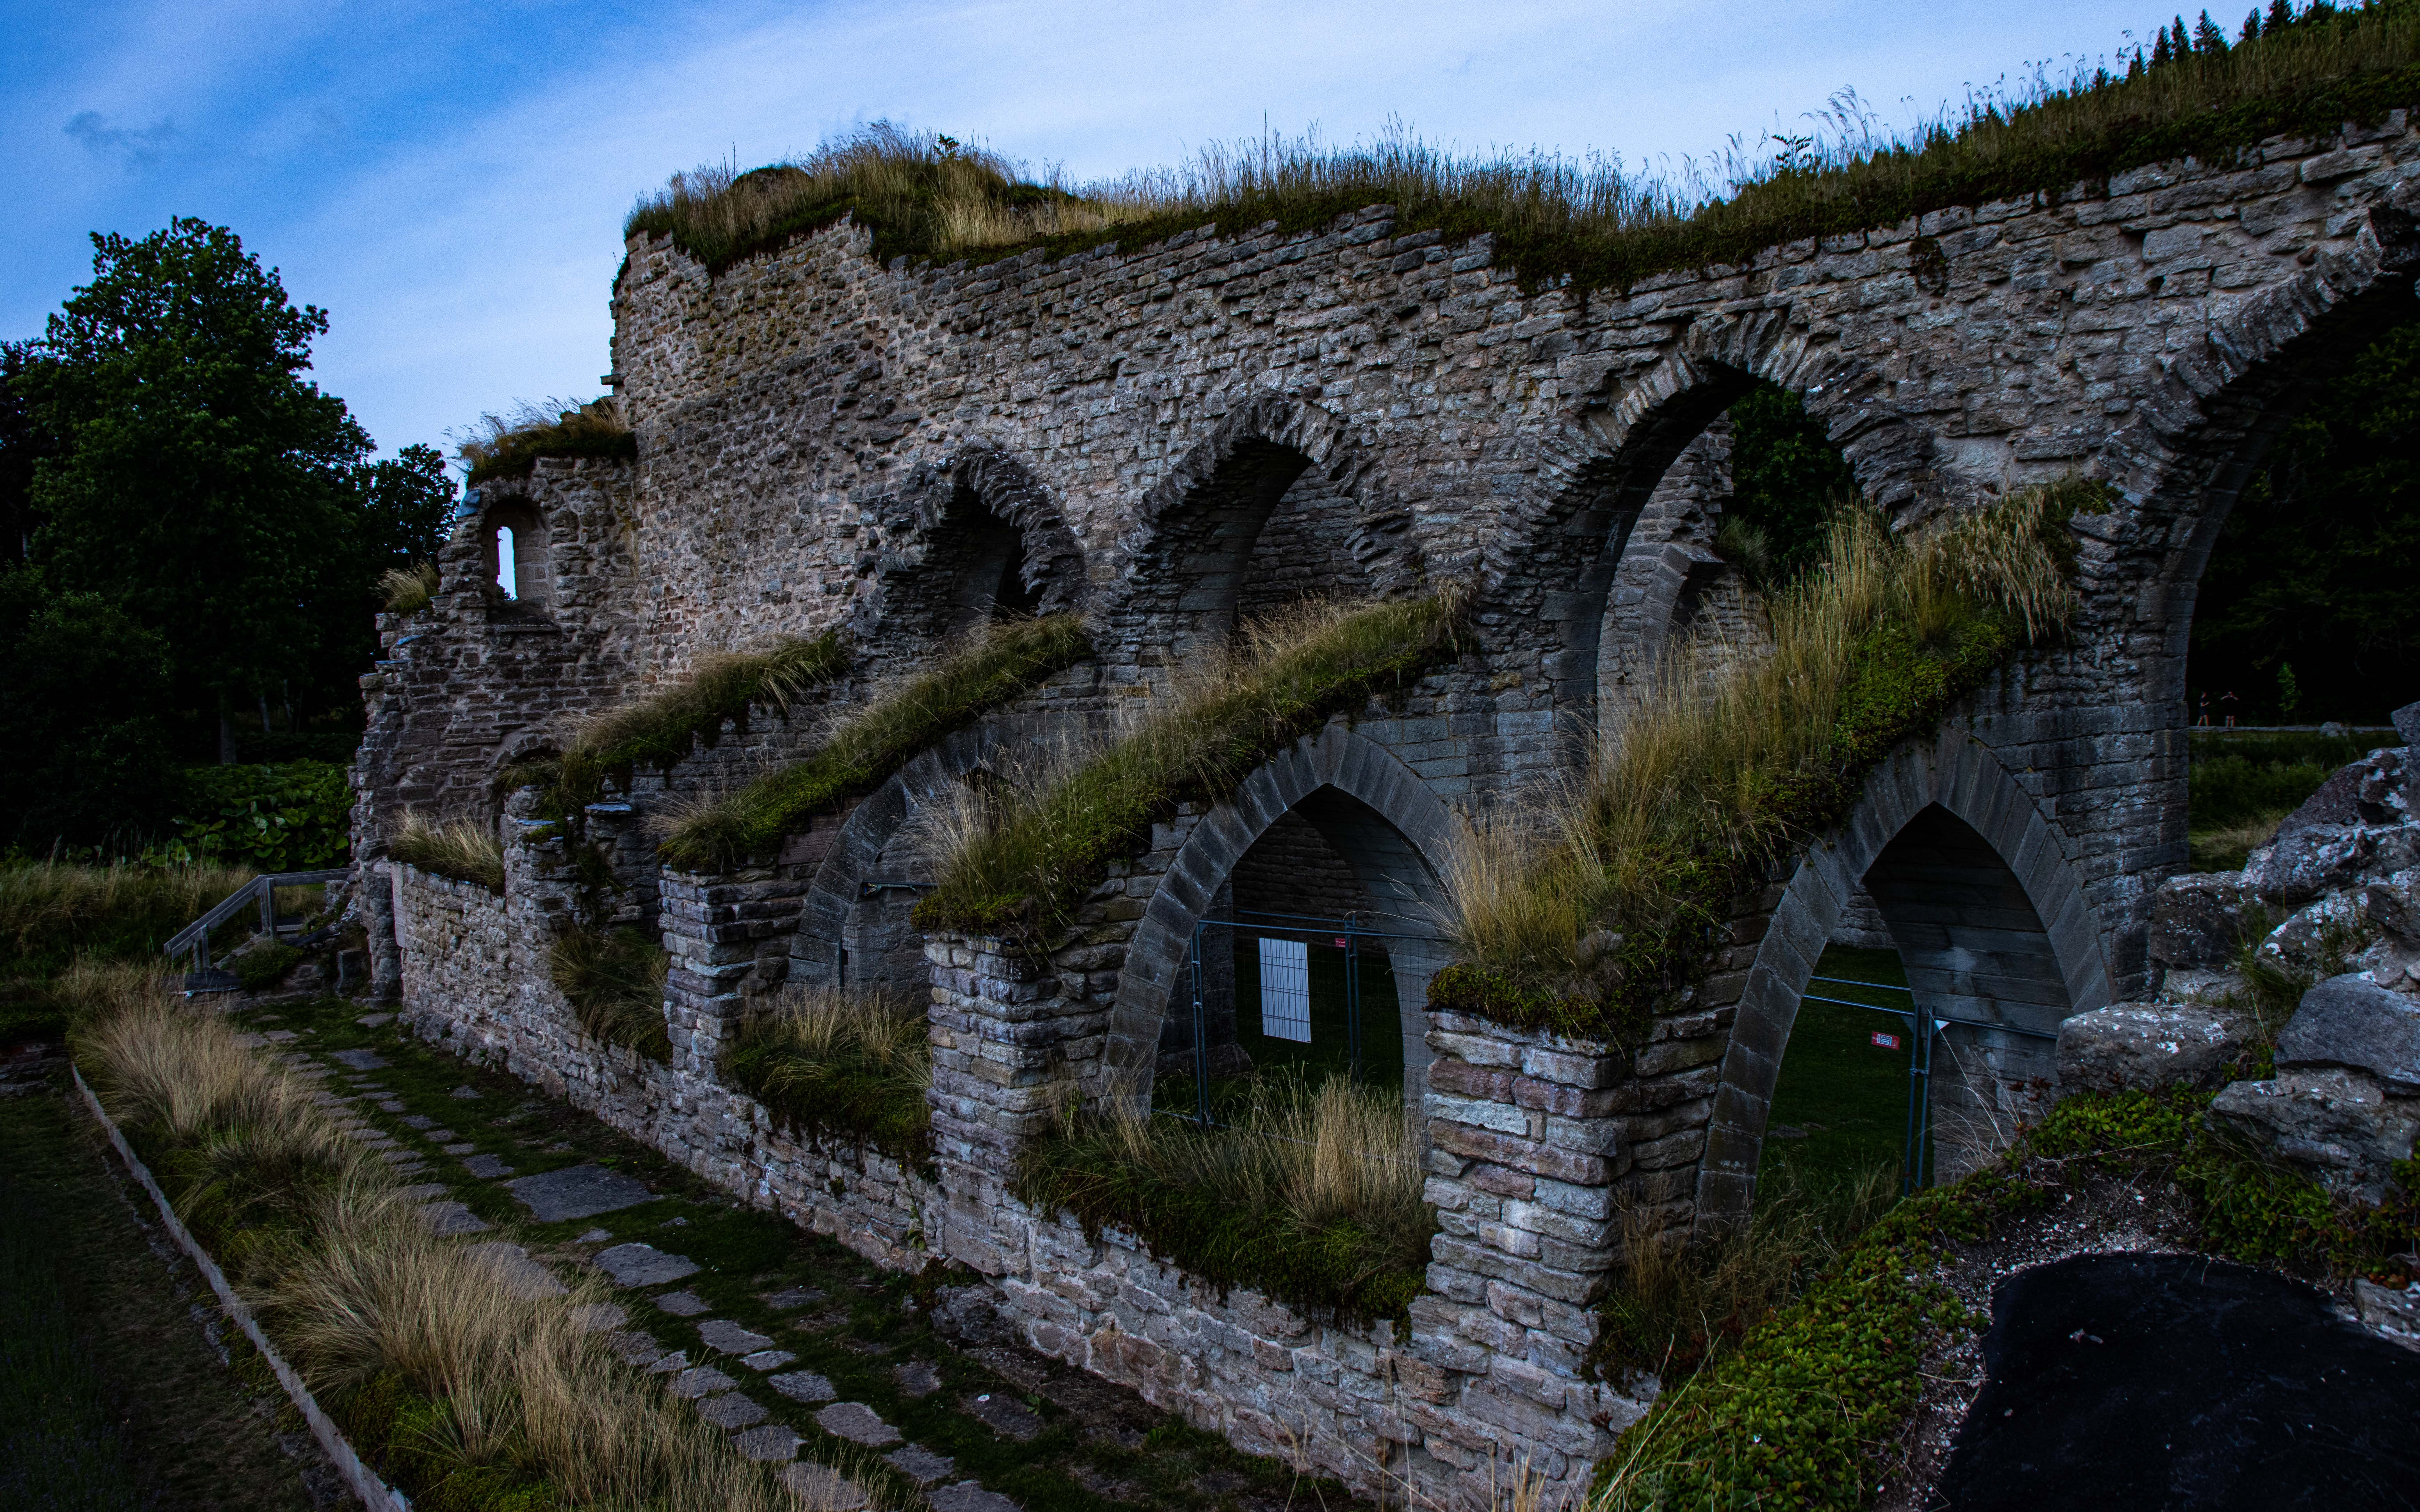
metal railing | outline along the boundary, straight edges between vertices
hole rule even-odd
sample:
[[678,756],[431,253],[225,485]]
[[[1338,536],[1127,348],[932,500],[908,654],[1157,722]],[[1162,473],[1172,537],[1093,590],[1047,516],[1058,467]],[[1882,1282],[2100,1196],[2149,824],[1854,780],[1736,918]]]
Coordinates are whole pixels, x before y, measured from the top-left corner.
[[274,890],[279,887],[335,884],[349,876],[349,868],[301,872],[258,875],[168,940],[163,952],[171,958],[190,952],[194,972],[210,971],[209,940],[212,933],[251,904],[256,904],[260,915],[260,932],[274,936],[283,930],[287,933],[301,933],[301,925],[279,926],[274,914]]

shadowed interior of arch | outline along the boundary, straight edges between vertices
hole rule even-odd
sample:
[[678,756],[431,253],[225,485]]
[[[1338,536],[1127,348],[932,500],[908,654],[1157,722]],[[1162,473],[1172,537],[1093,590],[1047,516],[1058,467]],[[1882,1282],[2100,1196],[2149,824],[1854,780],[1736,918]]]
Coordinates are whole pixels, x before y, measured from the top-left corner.
[[1015,525],[1001,517],[971,487],[955,488],[939,522],[928,532],[924,561],[892,594],[892,624],[911,636],[936,641],[991,620],[1038,612],[1041,592],[1029,582],[1031,565],[1023,535]]

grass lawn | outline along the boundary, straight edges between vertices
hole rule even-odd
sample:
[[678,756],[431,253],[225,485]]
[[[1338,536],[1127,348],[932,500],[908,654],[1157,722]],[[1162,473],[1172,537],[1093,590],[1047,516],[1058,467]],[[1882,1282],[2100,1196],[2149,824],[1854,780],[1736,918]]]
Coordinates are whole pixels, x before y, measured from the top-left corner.
[[0,1505],[26,1512],[161,1507],[243,1512],[310,1508],[301,1463],[279,1446],[282,1438],[317,1462],[318,1452],[256,1352],[218,1313],[214,1296],[157,1224],[147,1198],[116,1166],[96,1127],[57,1086],[0,1098]]
[[[1837,1004],[1808,1001],[1800,1006],[1776,1087],[1762,1157],[1767,1166],[1787,1170],[1810,1191],[1834,1187],[1878,1165],[1898,1172],[1903,1159],[1913,1029],[1904,1018]],[[1833,946],[1825,949],[1817,975],[1897,987],[1906,984],[1905,971],[1895,951]],[[1910,1001],[1906,994],[1832,982],[1810,983],[1810,994],[1904,1011]],[[1884,1048],[1871,1042],[1875,1033],[1896,1036],[1899,1048]]]

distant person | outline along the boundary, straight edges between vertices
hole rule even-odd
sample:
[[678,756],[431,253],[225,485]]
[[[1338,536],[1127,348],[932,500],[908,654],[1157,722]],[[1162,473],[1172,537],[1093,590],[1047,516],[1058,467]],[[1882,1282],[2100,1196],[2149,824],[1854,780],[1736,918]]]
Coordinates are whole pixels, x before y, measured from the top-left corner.
[[2199,728],[2209,728],[2211,724],[2210,702],[2209,695],[2205,692],[2199,698],[2199,712],[2196,723]]

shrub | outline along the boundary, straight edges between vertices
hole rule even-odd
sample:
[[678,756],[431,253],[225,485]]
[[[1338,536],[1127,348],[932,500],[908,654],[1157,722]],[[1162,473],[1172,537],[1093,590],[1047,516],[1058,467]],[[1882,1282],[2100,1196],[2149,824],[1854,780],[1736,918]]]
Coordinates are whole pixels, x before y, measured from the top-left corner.
[[922,1164],[931,1155],[929,1108],[925,1095],[933,1075],[925,1015],[919,1006],[871,994],[812,991],[792,987],[770,1011],[743,1021],[722,1058],[723,1075],[795,1126],[872,1144],[904,1162]]
[[396,860],[454,880],[476,883],[502,896],[504,886],[503,844],[492,832],[466,820],[438,825],[417,815],[408,815],[388,843],[388,854]]
[[667,192],[642,200],[626,224],[627,234],[667,235],[715,271],[848,216],[873,232],[876,256],[999,257],[1036,245],[1056,256],[1113,241],[1139,246],[1209,224],[1230,237],[1273,223],[1284,232],[1316,228],[1370,205],[1392,206],[1398,233],[1436,230],[1455,240],[1492,235],[1496,259],[1533,289],[1567,277],[1581,289],[1627,287],[1659,270],[1744,262],[1764,247],[1893,224],[1933,209],[2095,187],[2124,169],[2188,157],[2220,162],[2278,133],[2319,139],[2420,101],[2420,17],[2399,4],[2319,8],[2232,49],[2202,51],[2120,76],[2081,64],[2064,80],[2039,71],[2009,91],[1972,93],[1962,113],[1898,135],[1882,130],[1853,96],[1837,99],[1824,137],[1768,138],[1782,149],[1770,159],[1730,159],[1719,188],[1628,177],[1617,161],[1512,154],[1465,162],[1396,132],[1337,151],[1308,138],[1212,146],[1190,164],[1080,190],[1016,181],[1013,163],[882,126],[825,147],[810,159],[737,175],[723,167],[676,177]]
[[1892,538],[1877,516],[1859,508],[1836,515],[1824,560],[1771,600],[1774,650],[1754,660],[1702,634],[1667,656],[1656,684],[1580,789],[1557,794],[1542,813],[1474,838],[1449,877],[1453,935],[1466,958],[1432,981],[1431,1004],[1559,1031],[1621,1039],[1639,1034],[1655,1004],[1691,983],[1703,969],[1733,896],[1763,868],[1846,814],[1869,771],[1903,740],[1930,727],[2019,646],[2055,635],[2071,612],[2069,518],[2076,510],[2103,508],[2099,485],[2072,483],[2029,490],[1910,542]]
[[1063,927],[1109,863],[1142,850],[1154,822],[1167,818],[1182,801],[1223,797],[1273,754],[1338,713],[1357,710],[1373,697],[1410,683],[1455,655],[1466,597],[1457,590],[1416,599],[1306,607],[1246,627],[1229,652],[1196,668],[1172,702],[1101,753],[971,816],[944,840],[939,880],[914,915],[920,925],[1032,933]]
[[675,815],[659,849],[669,863],[694,871],[723,870],[772,848],[817,811],[875,788],[924,748],[1090,653],[1078,616],[1063,614],[1032,620],[1001,621],[981,627],[950,650],[931,671],[904,681],[865,705],[841,716],[817,750],[800,762],[758,779],[737,792],[704,801]]
[[1206,1129],[1186,1118],[1122,1110],[1082,1117],[1066,1132],[1031,1146],[1014,1180],[1016,1195],[1041,1211],[1067,1210],[1092,1236],[1111,1222],[1130,1227],[1158,1253],[1217,1287],[1247,1286],[1300,1309],[1349,1322],[1403,1318],[1424,1284],[1435,1214],[1422,1200],[1420,1152],[1398,1093],[1360,1088],[1339,1076],[1318,1084],[1270,1073],[1221,1097],[1223,1125]]
[[550,949],[550,978],[571,1005],[583,1030],[596,1040],[628,1048],[647,1058],[668,1065],[672,1048],[664,1009],[664,990],[671,957],[657,941],[634,927],[602,932],[574,927],[559,936]]
[[245,991],[257,993],[274,986],[302,959],[303,952],[297,948],[280,943],[271,943],[233,957],[227,964],[234,971]]
[[528,476],[538,459],[549,457],[636,458],[637,440],[614,399],[608,397],[583,404],[556,400],[523,405],[510,413],[486,413],[470,435],[459,438],[458,454],[468,469],[467,482],[472,487],[495,479]]
[[352,795],[346,765],[332,762],[296,761],[274,765],[203,766],[185,769],[185,787],[171,841],[146,849],[143,859],[151,864],[188,865],[201,862],[242,866],[263,872],[323,870],[343,866],[349,856]]
[[[719,742],[722,723],[732,721],[744,734],[752,705],[763,703],[786,711],[806,688],[839,677],[847,668],[847,652],[837,633],[829,632],[812,639],[789,639],[758,652],[714,655],[701,658],[685,679],[674,687],[583,722],[551,772],[552,782],[540,812],[566,818],[580,807],[601,798],[608,777],[627,792],[636,764],[668,766],[689,756],[699,739],[711,747]],[[506,780],[549,775],[542,765],[507,773]]]
[[377,589],[388,611],[405,615],[415,614],[429,608],[441,587],[439,571],[434,563],[420,563],[409,568],[389,568],[379,579]]

